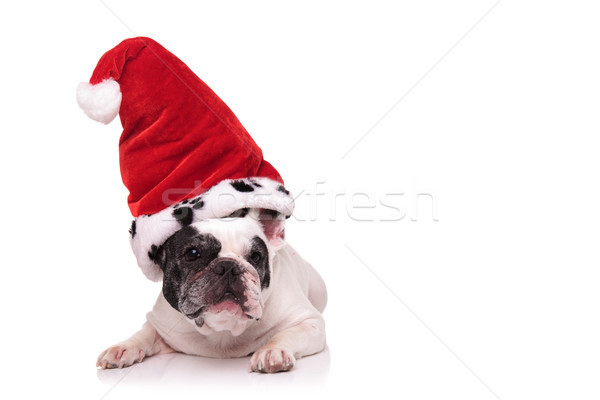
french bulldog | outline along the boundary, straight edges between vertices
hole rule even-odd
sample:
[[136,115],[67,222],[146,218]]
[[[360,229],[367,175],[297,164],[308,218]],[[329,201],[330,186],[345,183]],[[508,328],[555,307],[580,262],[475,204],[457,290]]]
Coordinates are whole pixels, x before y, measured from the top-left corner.
[[248,372],[273,373],[292,369],[298,358],[320,352],[326,345],[324,321],[322,315],[327,302],[327,291],[324,283],[317,271],[283,240],[283,221],[273,218],[264,218],[263,214],[254,208],[243,217],[206,220],[190,224],[176,232],[161,245],[154,260],[163,271],[162,290],[142,329],[126,340],[105,350],[98,358],[96,366],[103,369],[127,367],[155,354],[177,352],[215,358],[245,357],[251,355]]

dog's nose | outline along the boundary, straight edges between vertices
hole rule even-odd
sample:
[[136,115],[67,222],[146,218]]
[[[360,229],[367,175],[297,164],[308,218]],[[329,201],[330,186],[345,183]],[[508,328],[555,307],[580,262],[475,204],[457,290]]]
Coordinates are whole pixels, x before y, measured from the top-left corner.
[[214,266],[213,272],[218,275],[223,276],[229,273],[235,276],[239,275],[242,273],[241,269],[238,264],[238,263],[232,260],[223,260],[225,261],[220,261]]

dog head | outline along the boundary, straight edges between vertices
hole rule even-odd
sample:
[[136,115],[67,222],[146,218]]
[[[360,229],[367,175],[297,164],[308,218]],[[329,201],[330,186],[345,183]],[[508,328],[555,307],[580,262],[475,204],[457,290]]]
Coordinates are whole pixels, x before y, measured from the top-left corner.
[[173,235],[159,248],[155,261],[163,271],[163,295],[171,306],[186,316],[201,333],[209,334],[215,331],[230,331],[232,335],[238,336],[245,330],[250,321],[257,320],[262,316],[264,303],[268,295],[271,282],[273,260],[276,252],[283,244],[283,220],[254,210],[244,217],[206,220],[186,226]]

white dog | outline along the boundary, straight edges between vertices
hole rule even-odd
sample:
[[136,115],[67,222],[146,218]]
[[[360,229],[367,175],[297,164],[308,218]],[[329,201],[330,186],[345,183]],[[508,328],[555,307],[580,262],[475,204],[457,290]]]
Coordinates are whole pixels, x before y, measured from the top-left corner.
[[253,353],[248,370],[269,373],[291,370],[298,358],[322,351],[326,347],[324,321],[321,314],[326,306],[327,296],[325,284],[317,272],[289,245],[284,242],[279,227],[283,222],[276,219],[264,220],[254,208],[244,217],[207,220],[191,224],[176,232],[157,249],[154,259],[163,272],[163,288],[142,329],[127,340],[104,351],[98,358],[97,365],[102,368],[127,367],[152,355],[176,351],[188,354],[217,358],[244,357]]

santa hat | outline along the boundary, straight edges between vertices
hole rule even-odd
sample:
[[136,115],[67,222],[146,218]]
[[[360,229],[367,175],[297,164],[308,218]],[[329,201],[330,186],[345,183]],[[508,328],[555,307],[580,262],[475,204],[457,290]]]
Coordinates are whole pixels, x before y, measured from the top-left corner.
[[283,180],[273,166],[263,159],[262,152],[226,104],[178,58],[152,39],[140,37],[125,40],[101,57],[88,83],[81,83],[77,89],[77,103],[91,119],[107,124],[119,114],[123,128],[119,143],[120,165],[123,182],[129,191],[128,204],[134,218],[131,228],[131,244],[140,268],[149,279],[156,281],[162,279],[162,270],[153,262],[154,254],[167,238],[186,225],[208,218],[222,218],[254,208],[271,211],[284,218],[291,216],[294,205],[293,198],[283,185]]

